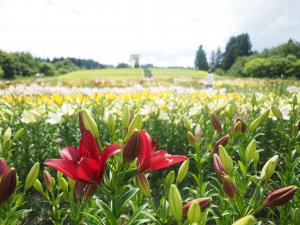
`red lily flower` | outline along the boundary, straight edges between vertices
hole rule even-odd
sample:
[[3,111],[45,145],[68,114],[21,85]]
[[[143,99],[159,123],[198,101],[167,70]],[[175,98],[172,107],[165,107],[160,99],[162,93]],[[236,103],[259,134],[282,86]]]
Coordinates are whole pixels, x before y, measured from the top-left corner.
[[45,161],[45,165],[49,166],[61,172],[65,175],[79,182],[94,184],[99,184],[102,180],[104,173],[104,167],[107,160],[113,155],[118,152],[122,148],[116,144],[112,144],[105,147],[100,155],[95,139],[89,131],[85,131],[80,142],[78,150],[74,147],[67,147],[61,150],[60,149],[60,153],[61,159],[49,159]]
[[165,150],[158,150],[159,148],[158,144],[156,142],[152,140],[150,136],[146,131],[142,130],[141,132],[140,130],[140,148],[138,156],[138,173],[142,173],[144,172],[162,169],[183,161],[187,159],[187,157],[182,155],[175,155],[167,154],[169,153]]

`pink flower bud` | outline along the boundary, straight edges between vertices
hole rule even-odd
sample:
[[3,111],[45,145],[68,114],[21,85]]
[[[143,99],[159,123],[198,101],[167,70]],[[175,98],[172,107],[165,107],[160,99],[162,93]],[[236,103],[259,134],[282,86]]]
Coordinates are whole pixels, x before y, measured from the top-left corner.
[[84,125],[82,113],[82,111],[78,113],[79,117],[79,125],[81,133],[82,134],[86,131],[87,131]]
[[43,174],[44,183],[48,190],[52,189],[51,188],[51,180],[53,179],[49,172],[46,170],[45,170]]
[[187,215],[187,213],[190,207],[193,202],[197,202],[199,204],[201,211],[201,212],[205,210],[207,208],[208,208],[212,201],[212,198],[210,197],[203,197],[205,198],[200,198],[194,199],[186,203],[183,207],[183,215]]
[[224,175],[226,175],[226,173],[224,167],[224,166],[221,161],[218,155],[216,154],[214,154],[213,161],[213,163],[214,169],[220,180],[223,180]]
[[218,133],[222,133],[222,126],[221,122],[215,113],[212,113],[211,115],[211,119],[214,127],[215,129]]
[[287,187],[281,188],[274,191],[266,197],[266,198],[263,203],[263,206],[266,207],[271,207],[283,205],[293,198],[294,194],[296,191],[297,187],[295,186],[289,186]]
[[221,137],[216,143],[213,148],[213,153],[217,153],[218,154],[219,145],[225,146],[228,142],[229,138],[229,135],[224,135],[226,136]]
[[226,176],[228,175],[224,176],[223,181],[223,189],[226,194],[229,198],[235,198],[236,194],[236,185],[234,181],[228,176]]
[[17,178],[16,176],[16,172],[14,169],[10,169],[8,173],[1,175],[0,184],[0,204],[1,204],[10,198],[11,196],[15,190],[16,186],[16,182]]

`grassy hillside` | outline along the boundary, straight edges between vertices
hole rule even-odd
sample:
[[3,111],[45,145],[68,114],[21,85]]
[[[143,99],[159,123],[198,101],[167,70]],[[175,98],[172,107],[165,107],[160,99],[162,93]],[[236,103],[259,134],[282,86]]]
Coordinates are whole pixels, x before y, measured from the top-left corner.
[[141,69],[98,69],[94,70],[85,70],[77,71],[69,73],[59,76],[55,77],[56,79],[61,80],[113,80],[134,79],[142,79],[143,77],[143,73]]
[[197,71],[190,69],[178,69],[160,68],[155,68],[151,70],[155,78],[163,78],[161,79],[168,78],[184,78],[189,77],[198,78],[202,78],[206,76],[207,74],[207,72],[203,71]]

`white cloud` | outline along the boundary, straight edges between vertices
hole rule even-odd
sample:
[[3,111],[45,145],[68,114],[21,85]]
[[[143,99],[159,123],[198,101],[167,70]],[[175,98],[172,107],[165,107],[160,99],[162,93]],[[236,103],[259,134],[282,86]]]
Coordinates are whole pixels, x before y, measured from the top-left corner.
[[[296,37],[292,31],[295,27],[299,27],[299,17],[295,8],[299,8],[299,4],[294,0],[285,1],[281,0],[272,1],[267,0],[263,3],[258,0],[249,1],[239,0],[150,0],[51,0],[0,0],[0,49],[12,51],[29,51],[34,55],[47,57],[64,56],[70,56],[95,59],[102,63],[115,64],[119,62],[128,62],[130,53],[140,53],[142,63],[152,63],[162,66],[178,65],[193,66],[195,52],[199,45],[203,44],[205,49],[209,52],[219,46],[224,46],[230,35],[248,31],[255,47],[261,48],[277,41],[268,41],[280,35],[280,43],[289,37]],[[294,6],[288,6],[288,2],[295,2]],[[273,3],[271,2],[280,2],[279,6]],[[280,9],[284,9],[281,16]],[[263,8],[266,4],[267,8]]]

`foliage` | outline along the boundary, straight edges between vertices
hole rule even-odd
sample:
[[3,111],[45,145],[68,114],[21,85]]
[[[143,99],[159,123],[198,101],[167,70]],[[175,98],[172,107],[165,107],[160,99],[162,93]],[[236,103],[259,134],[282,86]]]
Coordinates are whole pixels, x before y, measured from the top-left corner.
[[205,51],[204,50],[202,45],[200,45],[196,53],[195,64],[195,69],[198,70],[207,70],[208,68],[208,64]]
[[231,37],[226,45],[225,50],[223,57],[223,62],[222,60],[223,68],[224,70],[228,70],[234,63],[239,56],[247,56],[251,54],[251,49],[252,45],[251,44],[249,35],[246,33],[233,37],[235,36]]
[[0,67],[2,68],[3,78],[11,79],[17,76],[21,76],[25,77],[32,76],[39,74],[43,74],[47,76],[50,76],[58,74],[63,74],[74,71],[80,69],[93,69],[106,68],[106,66],[95,61],[90,59],[64,58],[54,58],[53,60],[38,58],[34,58],[31,54],[26,52],[22,52],[8,53],[0,50]]

